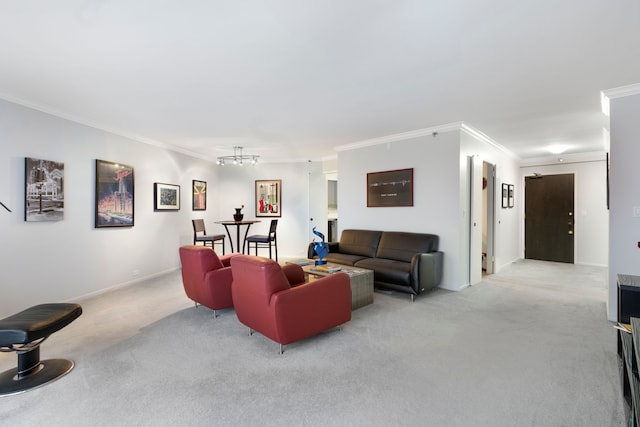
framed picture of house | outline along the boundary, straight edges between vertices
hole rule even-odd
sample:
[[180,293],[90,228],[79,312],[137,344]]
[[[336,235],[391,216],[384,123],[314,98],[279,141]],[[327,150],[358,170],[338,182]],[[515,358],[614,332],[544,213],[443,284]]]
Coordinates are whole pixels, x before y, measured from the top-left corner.
[[63,186],[64,178],[64,163],[27,157],[25,160],[25,216],[24,220],[28,222],[53,221],[59,221],[64,219],[64,190]]
[[281,189],[281,180],[255,180],[255,217],[281,217],[282,208]]
[[154,210],[158,211],[173,210],[180,210],[180,186],[178,185],[161,183],[154,183]]
[[100,160],[96,160],[95,201],[95,228],[110,227],[130,227],[134,225],[134,169],[130,166],[118,163]]
[[406,169],[367,173],[367,207],[392,207],[413,206],[413,167]]
[[513,184],[509,184],[508,189],[508,206],[509,208],[513,208],[514,206],[514,186]]
[[206,210],[206,196],[207,184],[205,181],[193,180],[192,183],[192,211],[199,211]]
[[502,208],[507,208],[508,206],[508,189],[509,185],[505,183],[503,183],[502,186]]

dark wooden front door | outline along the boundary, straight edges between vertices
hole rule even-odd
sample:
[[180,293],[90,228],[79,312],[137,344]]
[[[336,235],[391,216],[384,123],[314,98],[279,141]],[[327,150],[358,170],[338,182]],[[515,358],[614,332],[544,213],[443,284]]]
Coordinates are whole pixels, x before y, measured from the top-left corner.
[[559,175],[544,175],[525,178],[525,258],[540,260],[570,263],[574,263],[574,228],[575,224],[574,205],[574,174],[561,174]]

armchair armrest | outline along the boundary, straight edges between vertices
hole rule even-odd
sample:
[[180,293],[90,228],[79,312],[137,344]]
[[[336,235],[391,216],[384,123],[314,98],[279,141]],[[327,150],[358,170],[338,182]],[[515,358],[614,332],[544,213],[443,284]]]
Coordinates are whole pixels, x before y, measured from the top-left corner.
[[230,267],[230,263],[232,258],[239,255],[243,255],[239,253],[232,253],[230,254],[224,255],[219,257],[219,258],[222,263],[224,267]]
[[305,282],[305,276],[302,267],[296,264],[285,264],[282,268],[288,281],[291,286],[297,286]]
[[278,292],[272,295],[270,303],[274,312],[278,330],[283,344],[291,342],[314,333],[345,323],[351,319],[351,289],[348,275],[344,273],[336,273],[308,283],[303,285]]
[[441,282],[443,269],[443,252],[436,251],[438,252],[422,253],[415,254],[412,258],[411,263],[411,285],[416,294],[422,293],[438,286]]

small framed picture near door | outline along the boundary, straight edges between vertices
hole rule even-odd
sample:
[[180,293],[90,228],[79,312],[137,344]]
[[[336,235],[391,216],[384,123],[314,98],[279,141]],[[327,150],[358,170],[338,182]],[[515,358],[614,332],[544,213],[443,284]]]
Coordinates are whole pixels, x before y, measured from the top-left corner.
[[201,211],[206,210],[206,196],[207,184],[205,181],[193,180],[192,183],[192,211]]
[[509,185],[505,183],[503,183],[502,186],[502,208],[506,208],[508,207],[508,203]]
[[282,204],[281,197],[281,180],[255,180],[255,217],[281,217]]
[[513,208],[514,206],[514,186],[513,184],[509,184],[508,189],[508,206],[509,208]]

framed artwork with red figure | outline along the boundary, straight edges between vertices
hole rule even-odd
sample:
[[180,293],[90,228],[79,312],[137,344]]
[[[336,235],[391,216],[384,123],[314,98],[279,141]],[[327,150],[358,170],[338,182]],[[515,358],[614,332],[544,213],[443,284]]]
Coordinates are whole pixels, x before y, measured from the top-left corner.
[[197,211],[206,210],[206,191],[207,183],[204,181],[192,180],[192,210]]
[[281,191],[281,180],[255,180],[255,217],[281,217],[282,208]]

